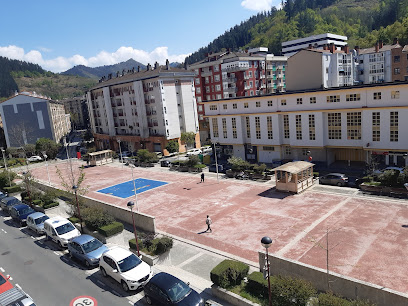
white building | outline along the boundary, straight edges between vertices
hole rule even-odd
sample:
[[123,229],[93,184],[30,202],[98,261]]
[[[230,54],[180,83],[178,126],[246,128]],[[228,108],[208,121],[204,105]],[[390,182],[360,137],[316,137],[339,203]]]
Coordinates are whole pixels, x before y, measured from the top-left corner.
[[379,84],[285,93],[256,97],[247,97],[217,101],[204,102],[206,115],[209,116],[211,140],[221,145],[234,155],[253,162],[271,163],[275,160],[289,159],[307,160],[309,151],[314,160],[330,164],[336,160],[369,162],[373,155],[381,157],[380,163],[404,165],[408,162],[403,157],[408,150],[408,137],[404,134],[408,129],[408,122],[403,119],[408,117],[408,84],[395,83]]
[[307,48],[311,46],[316,49],[323,49],[323,46],[326,45],[334,44],[337,50],[339,50],[343,47],[347,45],[347,36],[338,35],[329,33],[326,33],[307,37],[288,41],[282,43],[282,55],[289,57],[295,54],[301,50]]
[[112,79],[111,75],[104,79],[87,93],[87,99],[90,121],[97,147],[101,149],[109,149],[118,150],[118,142],[123,150],[135,151],[142,148],[157,152],[164,152],[168,141],[174,139],[178,140],[183,132],[196,132],[196,146],[200,147],[197,109],[195,97],[194,73],[183,69],[171,68],[167,60],[166,66],[160,66],[156,63],[153,70],[150,63],[144,71],[129,71]]

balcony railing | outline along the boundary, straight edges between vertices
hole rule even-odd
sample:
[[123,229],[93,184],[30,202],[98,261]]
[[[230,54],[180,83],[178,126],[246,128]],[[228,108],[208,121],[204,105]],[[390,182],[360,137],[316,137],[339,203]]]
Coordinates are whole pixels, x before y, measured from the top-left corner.
[[231,77],[227,77],[229,78],[225,78],[224,80],[231,83],[234,83],[238,80],[234,77],[235,78]]
[[245,85],[244,90],[249,90],[253,88],[249,85]]
[[204,77],[211,76],[212,75],[212,71],[204,71],[206,72],[201,72],[201,76]]
[[235,67],[231,67],[225,68],[222,69],[223,72],[231,72],[240,71],[244,71],[248,69],[248,67],[236,66]]
[[249,75],[244,75],[244,79],[246,79],[246,80],[250,78]]
[[224,92],[228,92],[232,93],[233,92],[237,92],[237,87],[227,87],[229,88],[224,88]]

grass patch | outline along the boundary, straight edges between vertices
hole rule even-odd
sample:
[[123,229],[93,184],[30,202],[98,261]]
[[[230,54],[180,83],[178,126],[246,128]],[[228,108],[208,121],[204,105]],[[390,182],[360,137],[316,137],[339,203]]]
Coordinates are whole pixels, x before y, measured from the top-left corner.
[[381,186],[381,182],[373,181],[369,182],[365,182],[364,184],[370,186]]
[[241,282],[241,284],[228,289],[229,291],[234,293],[252,302],[265,306],[269,304],[269,301],[266,299],[262,299],[253,295],[247,291],[246,290],[246,284],[243,282]]

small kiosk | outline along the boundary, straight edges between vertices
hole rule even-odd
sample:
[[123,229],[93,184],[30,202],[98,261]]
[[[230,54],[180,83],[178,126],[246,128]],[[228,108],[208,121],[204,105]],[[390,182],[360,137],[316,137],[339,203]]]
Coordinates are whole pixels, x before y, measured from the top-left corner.
[[275,172],[276,186],[276,190],[290,192],[299,193],[303,191],[309,187],[313,185],[313,166],[315,165],[309,162],[301,161],[294,162],[290,162],[278,167],[273,169]]
[[112,163],[113,161],[113,156],[112,158],[113,152],[112,150],[102,150],[104,151],[99,151],[90,153],[88,154],[89,158],[89,165],[92,166],[104,165],[105,164]]

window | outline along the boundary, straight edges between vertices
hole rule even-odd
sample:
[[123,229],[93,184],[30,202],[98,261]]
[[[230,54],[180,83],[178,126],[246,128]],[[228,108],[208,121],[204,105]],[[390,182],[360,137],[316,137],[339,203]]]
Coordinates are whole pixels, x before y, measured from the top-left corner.
[[352,140],[361,140],[361,112],[349,112],[351,113],[347,113],[347,139]]
[[220,75],[218,74],[214,76],[214,80],[215,82],[219,82],[220,80]]
[[316,102],[316,97],[310,97],[310,104],[315,104]]
[[200,104],[198,106],[198,111],[202,112],[203,110],[203,106],[204,105]]
[[380,112],[373,112],[372,115],[372,141],[380,141]]
[[256,135],[256,139],[261,139],[261,135],[260,122],[260,117],[255,117],[255,127]]
[[289,146],[285,146],[285,155],[291,155],[291,147]]
[[309,114],[309,138],[310,140],[314,140],[316,139],[315,130],[315,115],[313,114]]
[[400,62],[400,56],[394,56],[394,63]]
[[201,96],[197,96],[196,99],[198,103],[202,102],[202,100]]
[[257,108],[261,107],[261,105],[260,101],[256,101],[256,106]]
[[289,139],[290,138],[289,123],[289,116],[287,115],[283,115],[283,121],[284,137],[285,139]]
[[399,75],[400,73],[400,68],[394,68],[394,75]]
[[233,138],[237,138],[237,129],[236,118],[231,118],[232,128]]
[[233,103],[233,105],[232,103],[233,109],[237,109],[237,103]]
[[252,89],[250,92],[250,96],[253,96],[254,95],[254,91]]
[[221,84],[220,86],[219,84],[215,86],[215,90],[217,91],[221,91]]
[[208,84],[209,82],[209,77],[205,77],[205,83]]
[[213,137],[219,137],[218,124],[218,119],[216,118],[212,118],[213,135]]
[[222,95],[221,94],[217,94],[216,96],[216,100],[217,98],[218,100],[222,99]]
[[267,133],[268,139],[273,139],[273,135],[272,122],[272,116],[267,116]]
[[341,139],[341,113],[328,113],[328,138],[331,139]]
[[374,92],[373,95],[373,99],[376,100],[381,100],[381,92]]
[[327,96],[327,102],[329,103],[336,102],[340,102],[340,96],[338,95],[334,95],[330,96]]
[[272,146],[263,146],[263,151],[274,151],[274,147]]
[[195,78],[195,84],[198,85],[200,84],[200,78]]
[[213,66],[214,70],[213,68],[214,72],[218,72],[219,70],[219,66],[217,65],[215,65]]
[[298,140],[302,140],[302,126],[301,115],[296,115],[296,139]]
[[246,130],[247,138],[251,139],[249,138],[251,138],[250,123],[250,118],[248,117],[246,117]]
[[210,110],[217,110],[217,105],[215,104],[216,105],[212,104],[214,105],[210,105],[209,109],[210,107]]
[[360,101],[360,94],[347,94],[346,97],[346,101]]
[[227,128],[226,118],[222,118],[222,124],[223,134],[223,138],[227,138],[228,137]]
[[201,93],[201,88],[200,87],[196,87],[196,93],[199,94]]
[[267,101],[267,105],[268,107],[272,107],[273,105],[273,101]]
[[223,104],[223,109],[226,110],[227,110],[227,104]]
[[[248,74],[250,79],[251,77],[252,79],[253,75],[252,70],[251,72],[250,70]],[[252,85],[251,86],[252,88]]]
[[206,92],[209,93],[210,91],[210,86],[206,86]]
[[286,99],[282,99],[281,102],[282,107],[283,106],[288,104],[286,104]]
[[297,98],[297,104],[299,105],[303,103],[303,99],[301,98]]
[[398,142],[398,120],[399,120],[398,116],[398,112],[390,112],[390,141],[393,142]]
[[391,99],[399,99],[400,95],[400,92],[398,91],[391,91]]
[[247,102],[244,103],[244,108],[248,108],[249,106]]

